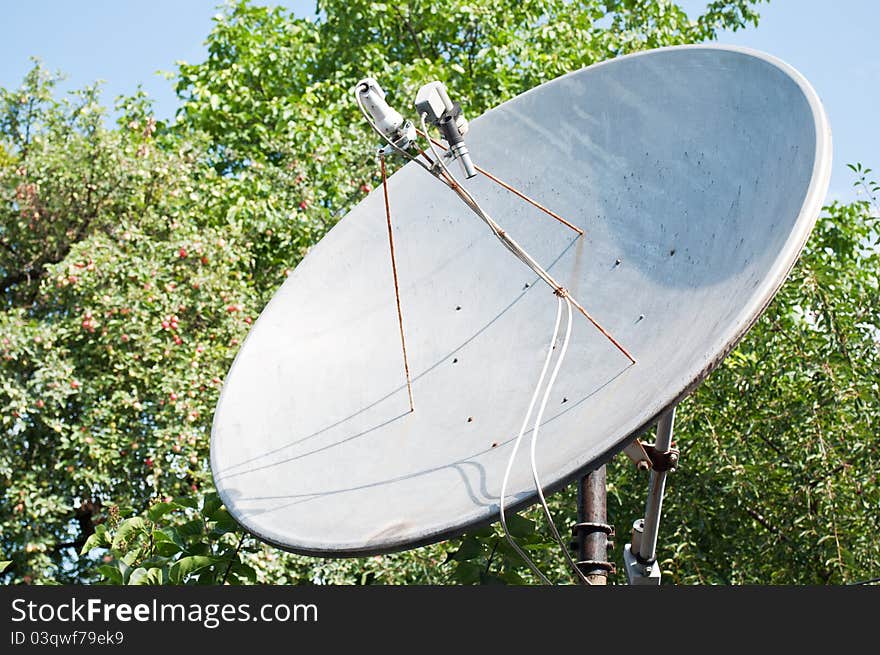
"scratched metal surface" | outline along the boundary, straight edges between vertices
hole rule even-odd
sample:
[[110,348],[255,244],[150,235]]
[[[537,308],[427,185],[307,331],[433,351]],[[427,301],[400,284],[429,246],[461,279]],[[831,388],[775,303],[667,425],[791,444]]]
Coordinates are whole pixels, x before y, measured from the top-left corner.
[[[697,46],[651,51],[590,67],[531,90],[473,121],[468,141],[475,161],[583,228],[582,238],[484,178],[466,184],[500,224],[561,281],[639,360],[634,367],[577,313],[572,343],[542,427],[538,458],[544,480],[552,489],[607,458],[702,380],[748,329],[781,285],[813,226],[829,183],[830,129],[817,96],[797,71],[764,54],[732,48]],[[408,413],[381,192],[373,191],[322,240],[280,288],[253,327],[225,381],[212,429],[212,466],[218,490],[233,516],[256,536],[293,551],[327,555],[358,555],[386,552],[440,540],[496,518],[502,474],[540,368],[556,310],[556,299],[451,193],[411,164],[389,179],[403,307],[414,385],[415,413]],[[524,452],[511,479],[512,505],[526,505],[536,500]]]

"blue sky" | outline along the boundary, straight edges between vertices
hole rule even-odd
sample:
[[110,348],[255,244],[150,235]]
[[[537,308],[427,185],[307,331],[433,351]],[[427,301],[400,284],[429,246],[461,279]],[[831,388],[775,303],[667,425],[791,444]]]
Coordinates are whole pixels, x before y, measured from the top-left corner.
[[[100,79],[105,80],[105,101],[109,104],[116,95],[133,92],[139,82],[155,101],[158,115],[172,117],[177,104],[170,82],[155,74],[158,70],[174,71],[176,60],[200,61],[205,53],[203,42],[211,28],[211,18],[216,12],[217,0],[152,0],[148,3],[120,0],[94,0],[75,2],[60,0],[1,0],[5,27],[0,45],[0,87],[17,86],[30,65],[29,56],[39,56],[52,70],[63,70],[68,76],[67,88],[76,88]],[[880,122],[877,117],[880,104],[880,50],[877,46],[876,28],[880,7],[876,0],[773,0],[761,7],[762,19],[758,28],[721,36],[720,42],[744,45],[774,54],[800,70],[816,88],[829,114],[833,132],[835,156],[830,198],[852,198],[852,178],[845,163],[859,161],[880,170]],[[290,0],[279,3],[266,0],[266,4],[283,4],[303,16],[314,15],[314,0]],[[679,0],[693,16],[707,0]]]

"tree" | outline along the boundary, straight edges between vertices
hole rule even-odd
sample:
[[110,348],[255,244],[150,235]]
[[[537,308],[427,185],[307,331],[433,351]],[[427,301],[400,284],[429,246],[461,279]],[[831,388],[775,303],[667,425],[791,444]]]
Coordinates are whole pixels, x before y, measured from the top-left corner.
[[[437,78],[448,82],[471,116],[537,83],[596,61],[643,48],[711,39],[718,29],[756,23],[755,1],[715,0],[695,22],[669,0],[473,2],[385,4],[328,0],[313,22],[240,1],[217,16],[205,62],[180,65],[176,88],[183,104],[173,125],[156,121],[142,94],[119,100],[119,121],[110,127],[93,88],[61,100],[54,98],[54,78],[37,65],[19,90],[2,90],[0,106],[0,276],[4,302],[0,319],[0,409],[8,447],[0,455],[0,554],[12,563],[1,576],[16,581],[198,582],[348,582],[531,581],[494,529],[409,553],[362,560],[330,561],[286,555],[244,536],[230,523],[212,491],[207,460],[209,426],[220,382],[252,320],[293,266],[378,177],[368,153],[374,144],[349,98],[354,82],[372,72],[399,98],[412,96],[420,82]],[[664,542],[670,579],[681,581],[838,581],[866,573],[878,556],[867,525],[877,506],[877,484],[870,471],[872,425],[877,425],[877,261],[867,243],[877,237],[869,202],[829,207],[806,256],[771,310],[732,357],[682,409],[679,431],[685,466],[672,482]],[[612,512],[619,524],[638,515],[643,482],[624,468],[611,472]],[[524,518],[513,523],[550,571],[564,575],[539,523]],[[554,511],[572,513],[573,500],[561,493]]]

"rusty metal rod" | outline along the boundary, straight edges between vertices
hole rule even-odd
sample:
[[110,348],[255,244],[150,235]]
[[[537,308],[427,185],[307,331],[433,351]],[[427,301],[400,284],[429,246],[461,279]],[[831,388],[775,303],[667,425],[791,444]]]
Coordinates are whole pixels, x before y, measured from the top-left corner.
[[[607,503],[606,466],[604,465],[578,480],[578,522],[582,524],[589,523],[599,525],[607,525]],[[577,531],[578,562],[592,562],[596,564],[581,567],[582,572],[586,575],[591,584],[606,585],[610,566],[607,561],[608,549],[608,532],[599,529],[589,530],[581,529]]]
[[[663,498],[667,474],[666,470],[659,471],[655,468],[651,471],[648,497],[646,503],[643,531],[638,554],[641,561],[652,563],[656,560],[656,551]],[[660,416],[657,424],[656,437],[654,448],[661,453],[668,452],[671,446],[674,425],[675,405]]]
[[632,364],[636,364],[636,360],[625,347],[624,347],[600,324],[593,318],[579,302],[569,295],[569,299],[572,303],[591,323],[597,330],[601,333],[623,354],[627,357]]
[[400,298],[398,276],[396,261],[388,191],[386,166],[384,155],[379,155],[386,215],[386,219],[389,241],[394,288],[398,318],[405,373],[408,396],[410,408],[410,412],[414,412],[414,404],[411,379],[407,353],[403,318]]
[[[512,193],[576,232],[580,235],[584,234],[583,230],[563,218],[551,210],[545,207],[538,202],[479,166],[475,165],[475,169],[483,175]],[[430,139],[433,144],[447,150],[446,146],[441,142],[425,134],[420,130],[416,130],[418,134],[426,138]]]

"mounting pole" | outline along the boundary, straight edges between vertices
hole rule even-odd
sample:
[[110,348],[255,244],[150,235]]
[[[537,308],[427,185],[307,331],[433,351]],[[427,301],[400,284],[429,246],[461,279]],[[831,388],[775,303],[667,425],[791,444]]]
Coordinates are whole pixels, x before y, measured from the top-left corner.
[[577,566],[592,585],[606,585],[609,573],[613,573],[615,569],[613,564],[607,561],[608,549],[614,544],[608,539],[614,535],[613,528],[607,523],[606,466],[602,466],[578,480],[578,522],[571,531],[576,538]]
[[651,472],[644,518],[635,521],[633,525],[631,543],[624,546],[624,555],[627,577],[631,585],[659,585],[661,578],[660,569],[656,562],[656,551],[664,490],[668,472],[674,469],[678,461],[678,452],[671,448],[674,424],[675,405],[660,416],[657,425],[656,441],[653,447],[648,447],[653,465]]

